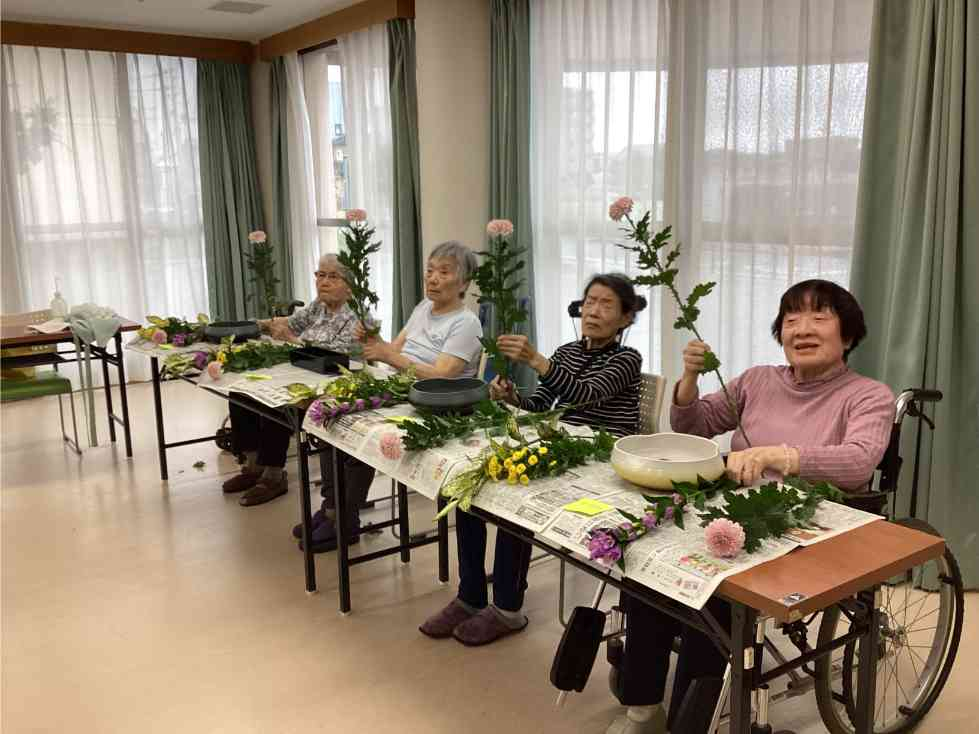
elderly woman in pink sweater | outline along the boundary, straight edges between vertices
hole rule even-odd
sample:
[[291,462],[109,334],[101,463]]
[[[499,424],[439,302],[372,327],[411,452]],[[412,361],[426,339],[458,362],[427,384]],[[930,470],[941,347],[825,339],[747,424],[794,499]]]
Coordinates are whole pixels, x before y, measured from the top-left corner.
[[[788,365],[752,367],[729,383],[728,388],[738,404],[743,431],[734,433],[726,472],[744,485],[792,474],[811,480],[826,480],[851,493],[864,492],[887,447],[895,410],[893,395],[887,386],[849,370],[845,360],[867,333],[861,307],[846,289],[825,280],[808,280],[792,286],[782,297],[779,312],[772,325],[772,333],[783,349]],[[726,662],[707,637],[623,593],[622,602],[628,621],[625,655],[613,671],[612,690],[628,710],[611,724],[606,734],[657,734],[669,730],[692,679],[722,675]],[[700,397],[698,383],[708,345],[694,339],[683,351],[684,372],[673,393],[670,417],[673,430],[711,438],[736,428],[736,421],[722,392]],[[683,637],[668,715],[662,709],[672,641],[678,634]],[[721,623],[729,626],[730,606],[716,597],[707,606]],[[713,706],[717,701],[702,701],[697,706]]]

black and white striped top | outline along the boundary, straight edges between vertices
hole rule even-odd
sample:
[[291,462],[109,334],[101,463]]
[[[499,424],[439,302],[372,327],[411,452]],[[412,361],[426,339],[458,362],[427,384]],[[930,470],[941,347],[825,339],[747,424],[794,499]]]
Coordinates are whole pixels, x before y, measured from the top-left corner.
[[533,395],[521,399],[521,408],[535,413],[568,405],[580,405],[584,407],[568,410],[560,420],[572,424],[603,428],[613,434],[621,436],[634,434],[638,431],[642,357],[637,350],[612,342],[604,347],[592,350],[586,349],[585,339],[560,346],[550,359],[551,366],[548,372],[540,378],[539,386]]

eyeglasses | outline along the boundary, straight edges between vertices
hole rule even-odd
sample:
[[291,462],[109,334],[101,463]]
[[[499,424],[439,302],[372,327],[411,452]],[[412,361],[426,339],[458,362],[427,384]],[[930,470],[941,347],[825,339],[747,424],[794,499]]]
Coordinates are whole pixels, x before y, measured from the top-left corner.
[[341,275],[337,272],[315,271],[314,275],[317,280],[324,279],[331,282],[342,281],[343,279]]

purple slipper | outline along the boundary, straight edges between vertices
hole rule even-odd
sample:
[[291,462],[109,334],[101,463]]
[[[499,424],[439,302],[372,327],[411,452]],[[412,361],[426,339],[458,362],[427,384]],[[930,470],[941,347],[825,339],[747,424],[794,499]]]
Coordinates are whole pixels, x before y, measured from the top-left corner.
[[451,637],[454,629],[460,624],[471,618],[473,614],[460,604],[456,598],[446,606],[446,607],[426,620],[419,628],[422,633],[430,637],[438,639]]
[[479,612],[457,626],[452,633],[455,639],[467,646],[479,646],[488,644],[510,634],[523,630],[527,625],[528,621],[526,617],[522,618],[522,624],[516,627],[512,626],[497,612],[491,607],[486,607]]

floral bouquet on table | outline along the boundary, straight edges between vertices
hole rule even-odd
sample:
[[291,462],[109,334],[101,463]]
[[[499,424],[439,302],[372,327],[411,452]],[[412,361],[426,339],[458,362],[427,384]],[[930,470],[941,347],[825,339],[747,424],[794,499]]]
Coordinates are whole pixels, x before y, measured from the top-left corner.
[[416,380],[413,369],[400,371],[387,378],[376,378],[367,370],[352,372],[341,367],[341,377],[331,381],[325,381],[316,389],[297,382],[287,387],[296,404],[311,399],[307,414],[315,425],[322,426],[343,415],[368,410],[372,410],[406,401],[411,386]]
[[473,462],[471,467],[450,480],[439,493],[450,501],[435,517],[440,518],[456,507],[467,511],[482,488],[490,481],[526,486],[536,479],[558,476],[572,468],[593,461],[608,461],[615,441],[612,435],[600,430],[591,437],[573,436],[562,428],[546,423],[538,424],[539,439],[527,441],[513,422],[508,432],[510,440],[499,442],[491,439],[489,447]]
[[158,316],[147,315],[148,326],[137,330],[137,335],[142,339],[160,346],[167,344],[177,347],[183,347],[204,340],[204,328],[208,325],[209,321],[207,314],[199,313],[195,322],[191,322],[175,317],[162,318]]
[[[781,486],[773,481],[740,493],[737,483],[725,476],[712,482],[699,477],[697,483],[674,483],[674,494],[664,496],[643,496],[648,503],[641,519],[622,510],[616,509],[628,521],[614,527],[597,528],[590,532],[588,547],[590,558],[608,566],[616,565],[624,571],[624,556],[628,546],[648,531],[671,519],[679,528],[684,528],[684,513],[691,508],[700,511],[699,518],[709,552],[716,557],[730,559],[736,557],[742,550],[750,554],[760,549],[765,539],[779,537],[794,528],[810,528],[817,508],[823,500],[839,501],[843,496],[841,490],[826,482],[811,483],[797,476],[784,477]],[[723,494],[723,505],[708,507],[706,502],[719,493]]]
[[490,239],[489,250],[477,254],[483,255],[483,263],[477,268],[473,279],[480,291],[478,303],[492,305],[492,326],[488,335],[479,339],[492,362],[494,371],[503,378],[510,378],[509,361],[500,351],[495,339],[500,335],[514,333],[516,327],[527,320],[528,315],[515,295],[524,282],[520,272],[526,267],[526,260],[521,257],[526,251],[524,247],[512,245],[509,240],[514,230],[512,221],[504,219],[494,219],[487,224],[487,233]]
[[243,372],[270,367],[289,361],[291,351],[297,347],[293,344],[254,340],[241,344],[235,344],[233,335],[224,338],[215,352],[195,351],[172,355],[165,359],[163,373],[168,377],[180,376],[192,370],[204,371],[214,380],[219,379],[224,372]]
[[350,229],[343,231],[346,247],[337,256],[338,261],[349,274],[347,284],[351,292],[349,306],[363,326],[368,336],[377,336],[381,327],[371,318],[371,309],[377,306],[379,298],[370,286],[370,256],[379,251],[381,246],[379,241],[372,242],[376,229],[367,224],[367,212],[362,209],[349,209],[345,215]]

